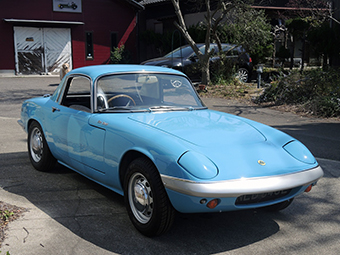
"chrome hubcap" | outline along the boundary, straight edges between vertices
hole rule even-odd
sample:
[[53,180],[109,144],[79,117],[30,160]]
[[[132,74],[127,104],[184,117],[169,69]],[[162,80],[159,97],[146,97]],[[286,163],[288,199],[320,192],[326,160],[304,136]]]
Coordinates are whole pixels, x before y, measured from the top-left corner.
[[30,151],[32,158],[35,162],[39,162],[41,160],[43,152],[43,138],[41,133],[39,129],[35,127],[31,134],[30,139]]
[[248,78],[248,74],[247,70],[240,69],[238,72],[237,77],[241,82],[247,82]]
[[143,175],[139,173],[135,173],[129,180],[128,192],[128,196],[130,207],[134,216],[140,223],[145,224],[150,221],[153,211],[153,196],[151,188],[149,183],[147,179]]

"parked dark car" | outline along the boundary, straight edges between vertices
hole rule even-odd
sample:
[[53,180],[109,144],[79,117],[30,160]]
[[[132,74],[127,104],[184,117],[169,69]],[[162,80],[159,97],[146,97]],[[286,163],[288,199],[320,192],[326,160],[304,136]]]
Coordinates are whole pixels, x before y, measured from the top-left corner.
[[[185,45],[174,50],[163,57],[148,60],[141,63],[143,65],[151,65],[167,67],[179,70],[183,72],[194,82],[201,82],[201,70],[198,64],[198,58],[193,50],[189,45]],[[241,81],[246,82],[250,80],[253,68],[252,59],[242,46],[232,45],[234,44],[222,44],[222,49],[226,54],[227,59],[237,68],[237,76]],[[217,44],[210,44],[211,49],[214,49],[216,55],[211,58],[211,63],[215,63],[220,58],[217,55],[218,49]],[[197,44],[197,46],[203,54],[205,51],[205,44]]]

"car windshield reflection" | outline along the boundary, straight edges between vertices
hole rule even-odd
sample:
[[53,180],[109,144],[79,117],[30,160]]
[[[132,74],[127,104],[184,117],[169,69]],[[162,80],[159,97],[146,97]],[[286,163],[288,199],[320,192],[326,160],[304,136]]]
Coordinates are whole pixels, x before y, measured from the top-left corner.
[[183,76],[164,74],[139,74],[129,74],[111,75],[105,76],[99,79],[96,84],[97,111],[100,112],[123,111],[127,112],[136,111],[186,111],[196,109],[201,109],[205,108],[188,79]]

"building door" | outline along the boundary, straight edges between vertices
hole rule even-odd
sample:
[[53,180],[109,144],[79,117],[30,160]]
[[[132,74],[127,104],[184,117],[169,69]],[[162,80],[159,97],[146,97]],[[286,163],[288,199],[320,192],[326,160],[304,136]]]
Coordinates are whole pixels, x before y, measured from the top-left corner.
[[58,73],[63,63],[67,63],[71,66],[71,40],[70,29],[66,28],[47,28],[25,27],[14,27],[15,59],[16,57],[16,72],[22,74],[33,74]]

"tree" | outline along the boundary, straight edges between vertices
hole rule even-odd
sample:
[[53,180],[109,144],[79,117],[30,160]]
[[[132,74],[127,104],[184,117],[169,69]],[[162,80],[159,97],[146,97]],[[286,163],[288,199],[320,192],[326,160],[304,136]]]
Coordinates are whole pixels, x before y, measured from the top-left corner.
[[200,51],[195,42],[190,35],[181,10],[179,0],[171,0],[175,9],[178,20],[179,21],[174,23],[176,27],[181,33],[193,50],[197,56],[201,65],[202,75],[202,83],[208,85],[210,82],[210,75],[209,71],[210,57],[214,54],[214,50],[210,50],[210,45],[212,37],[219,46],[219,50],[221,51],[221,42],[217,32],[220,22],[223,21],[229,11],[237,4],[243,4],[247,1],[234,0],[224,1],[223,0],[217,1],[213,1],[214,5],[214,9],[212,10],[210,0],[201,0],[195,1],[199,9],[203,8],[206,10],[205,21],[206,30],[205,41],[205,49],[204,54]]
[[296,13],[298,17],[304,18],[308,17],[311,21],[318,23],[318,25],[322,24],[325,20],[331,20],[339,24],[340,24],[338,20],[333,17],[332,1],[326,0],[289,0],[288,4],[287,5],[295,9],[295,15]]
[[[340,35],[338,31],[340,31],[340,24],[334,24],[330,27],[328,22],[324,22],[320,27],[314,29],[308,33],[307,38],[311,46],[311,48],[316,56],[320,56],[324,57],[322,63],[324,68],[328,65],[334,65],[334,58],[339,57],[340,49],[339,50],[340,39]],[[328,62],[329,59],[329,64]]]
[[[333,17],[333,11],[331,1],[325,0],[289,0],[287,6],[292,7],[295,11],[292,13],[297,17],[290,20],[287,26],[292,36],[293,40],[293,46],[294,48],[295,37],[300,37],[302,41],[302,47],[301,51],[302,57],[301,72],[303,71],[304,65],[304,56],[306,44],[307,36],[311,31],[322,26],[327,20],[331,20],[339,24],[340,24],[338,20]],[[291,69],[293,59],[291,57]]]
[[256,64],[264,60],[270,53],[272,49],[271,43],[272,41],[271,29],[271,25],[269,24],[264,10],[257,10],[250,7],[242,6],[237,6],[232,10],[231,10],[226,21],[222,23],[221,31],[219,32],[221,40],[227,42],[232,43],[238,45],[242,45],[251,56],[254,64]]
[[295,44],[298,39],[302,39],[302,48],[301,52],[302,56],[301,71],[303,71],[304,63],[304,51],[306,39],[307,32],[310,28],[309,24],[304,19],[298,18],[294,18],[296,19],[290,19],[286,21],[286,26],[288,30],[291,35],[291,40],[292,44],[291,51],[291,57],[290,55],[291,60],[290,65],[290,69],[292,69],[294,65],[294,58]]

